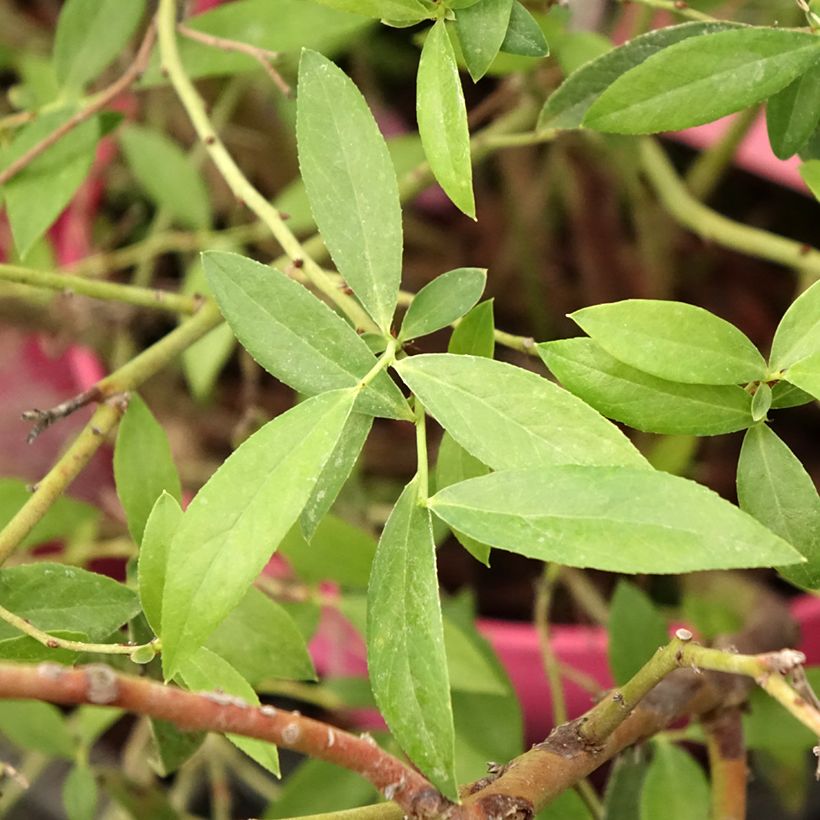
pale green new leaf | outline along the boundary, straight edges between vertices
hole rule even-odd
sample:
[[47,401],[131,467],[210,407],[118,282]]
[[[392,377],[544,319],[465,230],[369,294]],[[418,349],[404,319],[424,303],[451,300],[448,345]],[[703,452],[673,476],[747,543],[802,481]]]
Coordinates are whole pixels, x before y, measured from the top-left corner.
[[422,288],[415,296],[404,318],[399,336],[402,341],[417,338],[434,332],[445,327],[463,316],[475,306],[481,296],[486,283],[486,269],[474,268],[458,268],[438,276]]
[[155,205],[164,209],[180,225],[194,229],[204,229],[211,224],[211,213],[208,190],[201,174],[181,147],[160,131],[129,123],[119,131],[119,140],[129,167],[137,181]]
[[443,20],[439,20],[431,28],[424,42],[418,69],[416,111],[419,132],[426,156],[434,176],[453,203],[468,216],[475,219],[475,207],[472,183],[472,165],[466,107],[454,51]]
[[493,358],[495,346],[493,300],[489,299],[477,305],[458,323],[451,336],[448,346],[448,352],[452,354],[463,354]]
[[712,817],[709,785],[702,769],[689,753],[669,742],[664,741],[655,744],[653,758],[645,775],[640,800],[640,820],[707,820]]
[[542,57],[549,55],[549,46],[543,32],[534,17],[519,0],[514,0],[506,33],[500,50],[506,53],[531,57]]
[[65,809],[67,820],[94,820],[98,798],[98,788],[94,774],[87,764],[78,763],[71,768],[64,782],[62,792],[62,801]]
[[65,724],[65,719],[57,707],[49,703],[27,700],[16,700],[8,699],[0,701],[0,732],[5,738],[23,749],[39,752],[51,756],[72,759],[75,752],[74,741]]
[[417,479],[407,485],[397,502],[384,529],[373,564],[368,591],[367,622],[368,671],[376,702],[393,736],[414,764],[448,797],[457,799],[454,765],[454,731],[432,531],[429,511],[419,504]]
[[[127,587],[105,576],[67,565],[47,562],[0,569],[0,600],[7,609],[44,631],[69,631],[83,634],[88,641],[97,642],[105,640],[116,630],[139,612],[140,606],[136,594]],[[19,631],[3,621],[0,625],[0,640],[20,637]]]
[[[355,386],[376,362],[372,352],[347,322],[302,286],[275,269],[235,254],[210,251],[203,256],[203,263],[210,286],[223,314],[239,340],[259,364],[279,379],[301,393],[311,395],[330,390]],[[357,401],[357,411],[401,419],[412,419],[412,414],[398,387],[383,371],[376,376]]]
[[53,62],[56,75],[61,86],[75,93],[102,72],[118,55],[134,32],[145,11],[145,0],[67,0],[60,12],[55,36]]
[[651,31],[636,38],[583,64],[569,76],[560,87],[549,96],[539,116],[538,129],[555,128],[568,129],[580,127],[587,111],[595,101],[615,80],[659,51],[685,39],[724,30],[732,24],[692,22]]
[[578,398],[536,374],[511,365],[483,358],[448,354],[431,354],[407,358],[395,365],[399,374],[429,412],[468,452],[493,469],[556,464],[593,464],[647,466],[645,460],[619,430]]
[[161,613],[168,559],[171,543],[182,518],[183,512],[177,500],[164,490],[155,503],[146,523],[141,543],[138,561],[138,579],[139,593],[143,611],[149,624],[157,635],[161,634]]
[[316,674],[302,634],[293,619],[283,607],[255,587],[250,587],[242,600],[208,638],[207,647],[225,660],[252,685],[275,678],[294,680],[316,680]]
[[336,447],[328,460],[300,517],[301,530],[308,541],[312,540],[320,524],[332,507],[344,485],[350,476],[363,448],[372,427],[373,421],[371,417],[358,413],[351,413]]
[[113,460],[115,481],[118,495],[126,516],[129,531],[136,544],[141,543],[146,522],[156,501],[163,492],[167,492],[177,500],[181,501],[181,485],[173,460],[166,433],[147,406],[137,394],[132,394],[128,408],[119,426]]
[[790,306],[782,318],[776,330],[772,345],[770,359],[770,368],[773,372],[784,370],[802,359],[820,351],[820,282],[816,282],[801,294]]
[[750,395],[737,385],[687,384],[661,379],[625,364],[608,354],[591,339],[577,338],[539,344],[537,349],[544,362],[566,388],[607,417],[627,424],[640,431],[672,435],[718,435],[747,428],[753,423]]
[[820,200],[820,159],[812,159],[801,164],[798,170],[804,182],[816,199]]
[[491,545],[537,559],[575,566],[629,573],[677,573],[704,570],[792,564],[803,560],[795,549],[752,518],[701,485],[666,473],[620,466],[559,465],[498,472],[440,490],[429,502],[432,510],[449,525]]
[[[0,194],[4,195],[8,217],[18,254],[23,259],[64,209],[86,177],[93,161],[100,130],[99,119],[91,118],[71,131],[0,188]],[[0,153],[0,168],[4,168],[64,123],[76,112],[70,108],[40,116],[32,123],[21,129],[9,147]]]
[[301,173],[317,226],[338,270],[382,331],[389,332],[398,294],[402,263],[402,218],[395,170],[384,139],[363,97],[355,85],[335,64],[316,52],[304,50],[299,65],[296,131]]
[[[221,694],[237,697],[251,706],[259,706],[259,699],[252,687],[230,663],[209,649],[203,647],[184,661],[179,670],[179,675],[190,690],[200,692],[210,692],[217,691]],[[257,739],[226,733],[227,738],[235,745],[263,767],[277,776],[280,775],[278,752],[276,745]]]
[[317,477],[336,445],[355,398],[355,390],[331,391],[303,402],[264,426],[243,443],[221,466],[188,506],[171,546],[162,609],[163,668],[167,680],[173,677],[184,659],[196,651],[240,600],[299,514],[313,491]]
[[787,381],[813,396],[815,400],[820,401],[820,351],[802,359],[788,368],[784,376]]
[[787,159],[802,149],[812,135],[820,120],[820,71],[810,70],[793,81],[781,91],[769,98],[766,105],[766,119],[769,138],[773,152],[780,159]]
[[591,106],[584,117],[583,125],[600,131],[629,134],[639,134],[681,129],[707,123],[756,103],[783,89],[820,60],[820,42],[810,33],[770,28],[749,27],[717,32],[687,39],[663,49],[615,80]]
[[765,382],[759,383],[752,399],[751,407],[752,417],[755,423],[765,419],[772,405],[772,388]]
[[811,589],[820,588],[820,498],[812,480],[801,463],[784,442],[767,425],[761,424],[749,429],[745,436],[737,468],[737,488],[740,507],[772,531],[790,543],[807,559],[807,563],[788,566],[779,569],[782,575],[797,585]]
[[611,601],[607,625],[609,665],[617,685],[623,685],[651,659],[656,650],[668,642],[667,622],[647,594],[636,585],[625,580],[619,580]]
[[724,385],[744,383],[764,378],[767,370],[765,360],[749,339],[736,327],[702,308],[681,302],[633,299],[580,309],[569,316],[604,350],[619,361],[662,379],[692,384],[707,384]]
[[464,59],[471,77],[475,83],[483,76],[498,53],[505,38],[510,22],[513,0],[479,0],[479,2],[458,10],[455,23]]

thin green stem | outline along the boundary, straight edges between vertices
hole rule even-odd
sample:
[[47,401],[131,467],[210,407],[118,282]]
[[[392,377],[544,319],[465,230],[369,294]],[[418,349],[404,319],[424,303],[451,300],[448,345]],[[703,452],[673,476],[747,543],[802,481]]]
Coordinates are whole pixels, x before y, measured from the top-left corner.
[[551,563],[544,565],[544,570],[536,588],[534,611],[534,620],[539,642],[542,660],[549,684],[552,705],[554,726],[567,722],[568,716],[560,668],[550,642],[550,628],[549,619],[553,593],[562,568],[560,564]]
[[209,119],[204,102],[185,71],[179,55],[176,38],[176,0],[161,0],[156,18],[160,50],[163,67],[206,150],[233,193],[266,224],[288,257],[307,274],[313,285],[337,305],[362,330],[378,329],[367,314],[356,301],[337,287],[307,252],[305,248],[287,226],[281,215],[248,180],[225,147]]
[[397,340],[391,337],[385,350],[365,376],[361,379],[357,386],[360,391],[368,386],[378,374],[387,369],[395,360],[398,343]]
[[148,648],[159,649],[159,640],[154,640],[144,645],[112,644],[89,643],[59,638],[39,629],[27,620],[0,606],[0,619],[47,647],[53,649],[59,648],[77,652],[119,655],[130,655],[139,649]]
[[619,0],[622,4],[626,2],[633,2],[638,3],[652,9],[666,11],[686,19],[705,22],[714,22],[718,19],[708,14],[689,7],[685,0]]
[[418,496],[419,503],[426,503],[429,496],[429,475],[426,430],[426,417],[425,410],[417,395],[413,399],[416,430]]
[[664,207],[676,220],[704,239],[747,255],[754,256],[803,271],[816,279],[820,278],[820,251],[810,246],[776,235],[764,230],[732,221],[698,201],[686,187],[656,141],[648,138],[640,141],[640,151],[643,171]]
[[90,280],[80,276],[36,270],[14,265],[0,264],[0,280],[13,283],[65,293],[78,294],[101,300],[111,300],[138,306],[185,314],[194,314],[201,305],[201,300],[195,297],[176,294],[166,291],[104,281]]

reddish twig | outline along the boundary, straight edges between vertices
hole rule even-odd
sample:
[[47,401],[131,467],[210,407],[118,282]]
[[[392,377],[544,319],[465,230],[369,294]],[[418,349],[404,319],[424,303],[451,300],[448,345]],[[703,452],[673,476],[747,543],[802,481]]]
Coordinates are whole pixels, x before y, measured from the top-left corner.
[[289,85],[273,66],[271,61],[278,59],[279,53],[241,42],[198,31],[181,23],[177,25],[178,32],[190,39],[211,47],[225,51],[243,54],[253,59],[260,64],[272,81],[286,97],[292,97],[292,91]]
[[6,167],[0,174],[0,186],[5,185],[33,161],[75,128],[87,120],[132,85],[141,75],[147,66],[156,38],[156,28],[152,22],[148,28],[134,60],[120,77],[97,95],[83,108],[75,113],[72,117],[37,143]]
[[746,748],[744,743],[741,710],[737,707],[730,707],[706,716],[701,722],[706,736],[711,775],[712,807],[712,816],[721,820],[743,820],[746,816],[747,778],[748,774]]
[[367,735],[357,736],[325,723],[270,706],[252,707],[242,700],[219,693],[198,694],[145,679],[122,675],[105,665],[97,664],[72,668],[50,663],[31,665],[0,663],[0,698],[25,698],[65,705],[80,704],[115,706],[139,714],[171,722],[184,731],[208,731],[237,734],[266,741],[355,771],[374,785],[386,798],[395,802],[410,816],[436,816],[446,811],[449,805],[422,775],[382,749]]

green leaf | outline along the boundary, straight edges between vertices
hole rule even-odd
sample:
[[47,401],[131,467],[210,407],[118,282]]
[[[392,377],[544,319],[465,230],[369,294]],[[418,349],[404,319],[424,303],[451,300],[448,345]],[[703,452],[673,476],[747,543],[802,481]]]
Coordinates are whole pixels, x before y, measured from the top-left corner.
[[[489,474],[489,468],[477,459],[472,456],[445,431],[439,447],[435,475],[435,485],[437,490],[458,483],[467,479]],[[490,548],[456,531],[452,535],[479,561],[489,567],[489,560]]]
[[[203,263],[211,288],[223,314],[240,341],[259,364],[279,379],[301,393],[311,395],[338,388],[354,387],[376,362],[372,352],[347,322],[302,286],[276,270],[235,254],[210,252],[203,255]],[[412,414],[399,389],[386,373],[380,373],[357,401],[357,411],[409,420]]]
[[178,501],[182,498],[180,482],[173,460],[165,431],[139,396],[134,393],[130,399],[128,408],[119,426],[114,454],[114,474],[118,496],[125,512],[129,530],[136,544],[141,543],[147,519],[157,499],[163,492],[167,492]]
[[67,0],[60,12],[55,36],[53,61],[56,75],[62,87],[75,91],[81,90],[87,82],[98,76],[120,53],[127,42],[133,34],[145,11],[145,0],[130,0],[124,4],[119,0]]
[[367,622],[368,670],[376,702],[393,736],[412,761],[445,794],[454,800],[457,796],[454,763],[454,732],[431,523],[429,511],[419,504],[418,483],[416,478],[403,491],[385,526],[373,564],[368,593]]
[[765,382],[759,383],[752,399],[752,417],[755,423],[765,419],[771,407],[772,401],[772,388]]
[[573,395],[536,374],[511,365],[483,358],[448,354],[432,354],[406,358],[396,365],[399,374],[429,412],[468,452],[493,469],[554,464],[623,464],[646,466],[644,459],[617,428]]
[[498,53],[504,40],[510,23],[513,0],[479,0],[479,2],[458,10],[455,23],[465,62],[472,79],[475,83],[484,75]]
[[198,750],[204,741],[206,733],[202,732],[185,732],[177,728],[173,723],[165,721],[152,719],[150,723],[153,742],[153,749],[154,755],[150,760],[151,765],[161,777],[165,777],[175,772]]
[[494,355],[495,344],[493,306],[493,300],[489,299],[477,305],[458,323],[451,336],[448,346],[448,352],[452,354],[465,354],[484,357],[492,359]]
[[252,685],[256,685],[266,679],[315,680],[316,674],[304,639],[295,622],[285,609],[255,587],[251,587],[240,602],[208,638],[207,647],[227,662]]
[[820,587],[820,498],[812,480],[801,463],[784,442],[766,425],[760,424],[748,430],[744,439],[737,470],[738,497],[741,508],[792,545],[807,559],[807,563],[783,567],[779,570],[784,577],[802,587],[812,589]]
[[322,5],[339,10],[369,17],[388,20],[392,23],[412,24],[431,17],[431,9],[418,0],[314,0]]
[[296,527],[292,528],[280,545],[280,550],[301,580],[308,583],[316,583],[327,580],[334,581],[344,586],[363,589],[367,586],[371,566],[376,550],[376,541],[370,534],[333,515],[329,515],[320,522],[311,542],[307,542]]
[[624,580],[619,580],[611,601],[608,624],[608,654],[610,667],[617,685],[623,685],[639,671],[652,657],[656,650],[668,642],[668,634],[666,621],[645,592],[634,584]]
[[747,428],[752,424],[750,395],[739,386],[687,384],[661,379],[625,364],[612,357],[591,339],[575,338],[537,345],[539,354],[547,366],[567,389],[607,417],[627,424],[641,431],[675,435],[717,435]]
[[23,749],[39,752],[51,756],[73,759],[75,752],[75,744],[67,728],[62,714],[58,708],[52,704],[29,700],[10,700],[0,700],[0,732],[7,740]]
[[[38,563],[0,569],[0,600],[6,608],[44,631],[65,630],[85,634],[87,641],[101,642],[138,613],[140,608],[136,594],[125,586],[107,577],[78,568],[49,562]],[[9,624],[0,623],[0,640],[19,637],[20,633]]]
[[[202,647],[195,653],[187,657],[180,666],[179,673],[185,684],[191,691],[206,692],[217,691],[240,699],[252,706],[259,706],[259,699],[252,687],[228,662],[207,648]],[[280,776],[278,752],[276,745],[257,739],[228,733],[225,737],[263,767],[277,776]]]
[[686,128],[709,122],[752,105],[781,90],[820,60],[820,44],[812,34],[771,28],[753,28],[749,27],[717,32],[687,39],[663,49],[615,80],[591,106],[584,117],[583,125],[602,131],[627,134],[653,133]]
[[538,129],[551,128],[570,129],[580,127],[587,110],[615,80],[653,55],[669,46],[686,39],[727,29],[731,24],[691,22],[675,26],[670,26],[646,33],[584,64],[571,74],[547,100],[539,116]]
[[78,764],[72,767],[65,779],[62,792],[62,801],[66,814],[67,820],[94,820],[98,798],[98,790],[96,780],[93,773],[87,764]]
[[317,52],[304,50],[300,61],[296,126],[300,168],[316,224],[337,268],[381,330],[389,332],[398,294],[402,264],[402,219],[395,170],[384,139],[363,97],[355,85],[337,66]]
[[71,722],[71,732],[81,747],[89,748],[109,729],[123,716],[124,710],[115,707],[93,706],[81,706],[72,711]]
[[809,403],[815,400],[814,397],[802,390],[784,381],[779,381],[772,387],[772,409],[780,409],[794,407]]
[[[95,508],[83,502],[63,496],[58,498],[51,506],[19,546],[23,549],[71,536],[80,528],[88,525],[97,519],[99,514]],[[31,492],[21,480],[0,477],[0,528],[4,527],[31,497]]]
[[[74,664],[77,659],[77,652],[65,649],[48,647],[31,637],[21,635],[19,637],[0,640],[0,658],[29,663],[36,663],[45,661],[70,665]],[[52,637],[67,640],[84,641],[88,638],[84,632],[51,629],[47,632]]]
[[501,696],[508,694],[508,681],[505,676],[499,674],[495,666],[487,657],[478,644],[477,634],[464,631],[453,621],[445,617],[443,621],[443,635],[445,645],[450,688],[455,691],[478,694]]
[[624,751],[617,757],[608,777],[604,798],[604,813],[603,820],[635,820],[635,809],[639,802],[644,780],[648,766],[640,749],[634,747]]
[[164,490],[155,503],[146,523],[140,549],[138,561],[138,575],[139,593],[143,611],[149,624],[156,635],[161,634],[161,613],[168,559],[171,543],[184,514],[176,499]]
[[798,170],[804,182],[816,199],[820,200],[820,159],[812,159],[801,164]]
[[417,338],[434,332],[456,321],[473,308],[483,292],[486,282],[486,269],[474,268],[458,268],[442,274],[423,287],[415,296],[404,318],[399,336],[402,341]]
[[689,753],[667,742],[655,743],[653,758],[646,773],[640,799],[640,820],[656,820],[662,816],[665,820],[707,820],[711,817],[709,785],[701,768]]
[[305,401],[270,422],[248,439],[228,458],[195,497],[187,509],[171,545],[162,610],[163,668],[167,679],[173,677],[183,659],[199,648],[221,621],[237,605],[278,544],[299,515],[311,494],[319,473],[335,447],[357,393],[351,390],[332,391]]
[[301,530],[308,541],[312,540],[320,524],[333,505],[344,485],[350,476],[359,457],[372,427],[373,419],[360,413],[351,413],[334,451],[328,460],[300,517]]
[[119,133],[119,140],[129,166],[139,184],[158,207],[165,209],[175,222],[193,229],[210,227],[211,213],[208,190],[200,173],[182,148],[163,133],[146,127],[130,124],[123,127]]
[[[18,254],[23,259],[62,212],[86,177],[90,169],[100,132],[99,119],[92,118],[73,129],[64,137],[33,161],[0,189],[5,199],[7,213]],[[0,153],[0,167],[4,168],[67,121],[75,112],[74,107],[42,115],[20,130],[8,149]]]
[[514,0],[511,11],[508,27],[502,43],[500,50],[506,53],[530,57],[543,57],[549,55],[549,46],[543,32],[534,17],[520,1]]
[[798,152],[809,140],[820,120],[820,72],[810,70],[793,81],[782,90],[768,99],[766,110],[766,117],[769,140],[774,154],[779,158],[785,160]]
[[668,301],[632,299],[585,308],[569,315],[598,345],[621,362],[660,378],[691,384],[738,384],[761,379],[766,375],[766,363],[751,341],[734,326],[704,309],[690,304]]
[[[329,8],[301,0],[236,0],[187,19],[185,24],[198,31],[258,47],[271,52],[297,52],[303,48],[312,48],[330,54],[353,42],[357,35],[371,25],[371,21],[362,16],[364,12],[349,14],[336,9],[343,9],[345,1],[324,3],[336,8]],[[261,70],[258,61],[248,55],[232,51],[222,50],[185,38],[180,38],[179,47],[181,59],[188,75],[195,78]],[[156,60],[152,64],[143,81],[152,84],[166,81],[161,72],[160,61]],[[347,0],[358,5],[360,0]]]
[[578,792],[570,788],[561,793],[536,815],[536,820],[594,820],[594,816]]
[[439,20],[432,26],[423,46],[417,75],[417,114],[418,128],[424,150],[434,176],[453,203],[468,216],[475,219],[475,207],[472,183],[472,165],[466,107],[454,51],[443,20]]
[[490,545],[535,558],[573,566],[629,573],[676,573],[710,569],[779,565],[801,561],[798,552],[752,518],[701,485],[670,474],[621,466],[562,465],[499,472],[457,484],[438,492],[429,502],[431,510],[451,526]]
[[820,350],[818,352],[804,358],[788,368],[784,377],[787,381],[813,396],[816,400],[820,401]]
[[770,360],[770,369],[774,372],[786,369],[800,360],[820,351],[820,282],[816,282],[799,296],[791,305],[782,318],[776,330],[772,345]]

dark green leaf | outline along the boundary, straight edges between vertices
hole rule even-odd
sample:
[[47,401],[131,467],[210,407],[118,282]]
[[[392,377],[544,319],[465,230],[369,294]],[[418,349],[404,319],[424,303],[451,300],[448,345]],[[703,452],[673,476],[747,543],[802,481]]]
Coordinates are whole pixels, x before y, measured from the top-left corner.
[[[73,665],[77,659],[77,653],[71,650],[49,647],[30,637],[21,635],[15,638],[10,637],[0,641],[0,658],[29,663],[35,663],[45,661]],[[49,629],[48,634],[53,637],[67,640],[84,641],[88,638],[84,632],[77,632],[55,629]]]
[[462,447],[494,470],[541,464],[628,464],[638,466],[647,464],[629,441],[617,428],[576,397],[536,374],[511,365],[478,357],[447,354],[432,354],[406,358],[396,365],[399,374],[428,410]]
[[[7,213],[18,254],[23,259],[64,209],[86,177],[91,166],[100,132],[98,119],[92,118],[73,129],[64,137],[33,161],[0,189],[5,199]],[[4,168],[68,120],[76,111],[72,108],[42,115],[32,123],[21,129],[8,149],[0,153],[0,168]]]
[[635,585],[624,580],[619,580],[612,599],[607,627],[609,637],[608,648],[609,662],[616,685],[623,685],[651,659],[656,650],[668,642],[668,634],[666,621],[645,592]]
[[493,300],[489,299],[477,305],[458,323],[451,336],[448,346],[448,352],[454,354],[465,354],[493,358],[495,345],[493,307]]
[[432,27],[425,40],[419,64],[417,80],[417,118],[419,132],[424,150],[434,176],[453,203],[468,216],[475,219],[475,207],[472,183],[472,165],[466,107],[454,51],[443,20],[438,20]]
[[367,622],[368,668],[375,699],[394,737],[413,762],[443,793],[454,799],[457,795],[454,764],[454,731],[430,514],[419,502],[418,483],[415,479],[403,491],[384,529],[373,564],[368,593]]
[[583,799],[576,790],[570,788],[560,794],[536,815],[536,820],[593,820],[593,816]]
[[621,753],[616,759],[608,778],[604,798],[604,811],[603,820],[635,820],[635,810],[639,802],[645,776],[648,767],[640,748],[630,748]]
[[175,772],[197,751],[204,741],[206,733],[202,732],[185,732],[177,728],[173,723],[159,720],[151,720],[151,726],[155,757],[150,760],[152,766],[161,776],[165,777]]
[[87,764],[76,764],[69,772],[63,784],[62,798],[67,820],[94,820],[98,798],[98,790],[96,780],[93,773]]
[[[64,630],[85,634],[87,640],[94,642],[103,641],[122,625],[136,615],[140,608],[136,594],[123,585],[105,576],[67,565],[45,562],[0,569],[0,600],[7,609],[45,631]],[[0,623],[0,640],[19,637],[20,633],[9,624]]]
[[55,37],[53,62],[56,75],[61,85],[73,92],[79,91],[89,81],[94,79],[116,58],[134,32],[145,11],[145,0],[130,0],[124,3],[120,0],[67,0],[60,12]]
[[323,239],[339,271],[381,330],[389,332],[398,294],[402,264],[402,219],[395,170],[384,139],[362,95],[350,79],[334,64],[318,53],[304,50],[300,61],[296,128],[301,172],[316,223]]
[[509,694],[509,682],[506,675],[499,674],[495,664],[489,659],[481,644],[482,640],[474,630],[463,630],[453,621],[444,616],[443,622],[448,671],[451,690],[476,694],[502,696]]
[[372,427],[373,421],[371,417],[358,413],[351,413],[334,451],[328,460],[300,517],[300,524],[302,532],[308,541],[312,540],[318,527],[329,511],[352,472]]
[[773,340],[770,358],[770,367],[772,371],[784,370],[802,359],[820,351],[820,282],[816,282],[806,290],[793,302],[780,321]]
[[471,77],[475,83],[484,75],[500,50],[510,23],[513,0],[479,0],[479,2],[458,10],[456,17],[456,28],[465,62]]
[[321,470],[336,445],[357,393],[340,389],[309,399],[268,423],[246,441],[225,461],[188,506],[171,546],[162,609],[163,668],[167,679],[174,675],[184,657],[193,653],[237,604],[296,519],[309,498]]
[[640,820],[657,820],[662,817],[666,820],[707,820],[711,816],[709,786],[702,769],[687,752],[667,742],[656,743],[653,758],[646,773],[640,800]]
[[714,435],[732,432],[749,427],[752,423],[750,395],[738,386],[687,384],[661,379],[622,363],[605,351],[591,339],[577,338],[539,344],[537,349],[544,362],[566,388],[607,417],[627,424],[641,431],[677,435]]
[[237,606],[220,624],[208,639],[206,647],[226,661],[253,686],[267,679],[316,680],[316,674],[303,637],[294,621],[284,608],[256,588],[251,587]]
[[[21,549],[72,536],[78,529],[91,523],[98,517],[98,513],[94,507],[83,502],[60,496],[20,544]],[[0,478],[0,528],[4,527],[31,497],[31,492],[27,488],[24,482],[9,478]]]
[[114,473],[118,496],[125,512],[131,536],[137,544],[141,543],[147,519],[155,503],[162,493],[166,492],[178,501],[182,498],[180,482],[172,457],[166,433],[149,409],[138,395],[132,394],[128,408],[119,426],[114,456]]
[[796,584],[809,589],[820,587],[820,499],[811,477],[797,458],[780,438],[764,424],[758,424],[746,433],[738,464],[737,477],[738,498],[741,508],[792,545],[807,559],[807,563],[783,567],[779,572]]
[[500,50],[507,53],[531,57],[543,57],[549,55],[549,46],[540,26],[524,5],[517,0],[514,0],[506,33]]
[[423,287],[415,296],[404,318],[399,336],[400,340],[414,339],[434,332],[456,321],[473,308],[482,294],[486,281],[486,270],[477,268],[457,268],[439,276]]
[[802,390],[784,381],[778,381],[772,389],[772,409],[781,409],[804,405],[815,400],[814,397]]
[[562,85],[549,97],[540,114],[538,128],[559,128],[564,129],[579,128],[588,109],[615,80],[653,55],[669,46],[686,39],[727,29],[730,24],[693,22],[663,28],[646,33],[584,64],[568,77]]
[[650,470],[616,466],[561,465],[499,472],[446,488],[430,499],[430,508],[449,525],[490,545],[535,558],[575,566],[630,573],[643,572],[666,573],[798,563],[800,556],[789,544],[707,488],[682,478]]
[[287,558],[300,580],[310,583],[331,580],[348,587],[364,589],[367,585],[372,562],[376,549],[376,542],[370,534],[333,515],[327,515],[319,525],[311,542],[307,543],[297,528],[292,528],[280,545],[280,551]]
[[[353,387],[375,364],[374,356],[365,343],[345,321],[303,287],[275,269],[234,254],[212,252],[204,255],[204,265],[211,287],[223,313],[242,344],[265,369],[299,392],[310,395],[338,388]],[[357,401],[357,409],[364,412],[396,418],[409,419],[412,415],[399,389],[386,373],[380,373]]]
[[62,714],[58,708],[52,704],[29,700],[15,700],[9,699],[0,701],[0,732],[7,740],[23,749],[40,752],[47,755],[72,759],[75,753],[74,742],[67,728]]
[[163,208],[180,225],[194,229],[210,227],[211,215],[208,190],[199,171],[179,145],[161,132],[146,127],[130,124],[119,130],[119,140],[129,166],[139,184],[158,207]]
[[766,375],[766,363],[751,341],[736,327],[702,308],[681,302],[633,299],[580,309],[569,316],[602,348],[621,362],[660,378],[692,384],[738,384],[761,379]]
[[631,134],[652,133],[686,128],[709,122],[758,102],[781,90],[820,60],[820,44],[812,34],[771,28],[741,28],[690,38],[662,50],[614,81],[589,109],[584,118],[584,125],[601,131]]
[[769,98],[767,104],[766,117],[769,138],[774,154],[784,160],[799,152],[808,141],[820,121],[820,71],[809,70],[778,93]]

